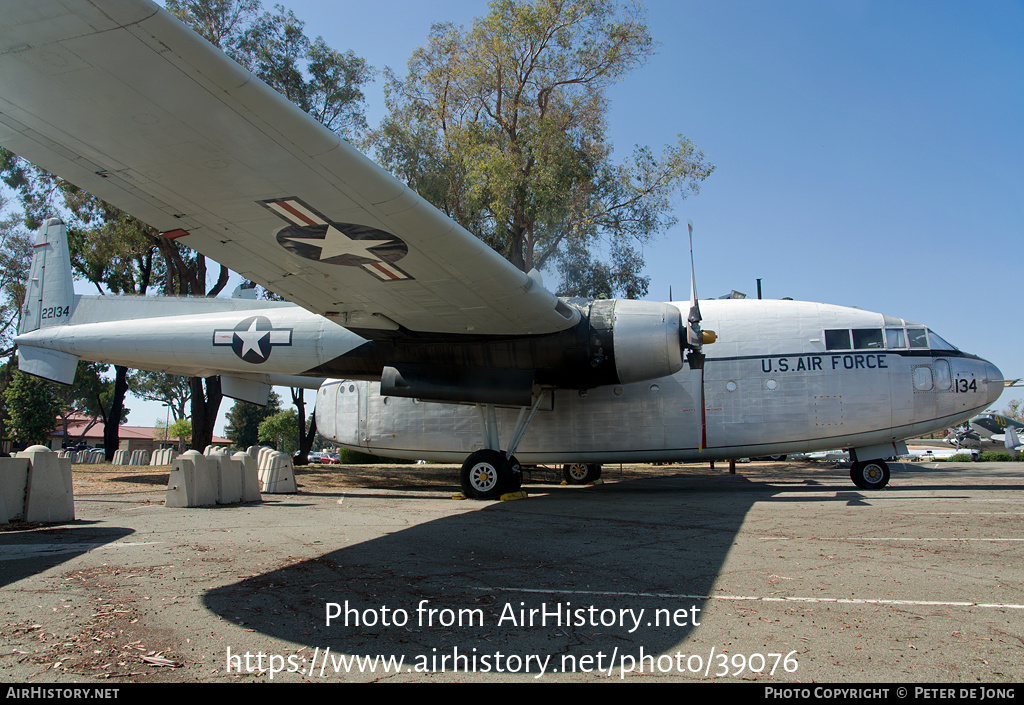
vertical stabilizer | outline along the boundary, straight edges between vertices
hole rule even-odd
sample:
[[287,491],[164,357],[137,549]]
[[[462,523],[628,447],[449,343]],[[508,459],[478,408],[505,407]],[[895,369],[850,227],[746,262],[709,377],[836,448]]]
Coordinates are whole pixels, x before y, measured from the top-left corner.
[[1004,443],[1006,448],[1011,454],[1021,449],[1021,440],[1020,440],[1016,429],[1012,426],[1008,425],[1005,430]]
[[[36,239],[19,330],[19,334],[53,326],[68,324],[75,307],[75,300],[65,224],[57,218],[50,218],[40,230]],[[62,352],[50,350],[18,342],[19,368],[23,372],[66,384],[73,383],[79,357]]]
[[26,292],[19,334],[42,328],[67,324],[75,306],[72,276],[65,224],[56,217],[47,220],[37,234]]

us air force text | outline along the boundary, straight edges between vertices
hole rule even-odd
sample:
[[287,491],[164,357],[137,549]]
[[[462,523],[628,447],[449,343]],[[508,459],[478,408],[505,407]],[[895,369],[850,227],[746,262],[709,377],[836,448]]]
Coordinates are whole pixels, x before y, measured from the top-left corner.
[[844,354],[842,355],[811,355],[780,357],[776,358],[768,357],[761,359],[761,369],[763,373],[839,370],[882,369],[889,369],[885,354]]

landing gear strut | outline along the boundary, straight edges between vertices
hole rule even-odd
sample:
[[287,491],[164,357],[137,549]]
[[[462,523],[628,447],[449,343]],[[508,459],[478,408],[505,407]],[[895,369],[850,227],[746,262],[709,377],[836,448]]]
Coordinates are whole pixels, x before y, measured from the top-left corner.
[[890,477],[890,471],[886,463],[880,460],[853,462],[850,474],[853,482],[857,487],[867,490],[874,490],[883,488],[888,484]]
[[543,395],[537,396],[532,408],[522,407],[507,450],[499,450],[500,444],[494,404],[478,404],[486,448],[472,453],[463,464],[460,476],[464,496],[476,499],[495,499],[506,493],[517,491],[521,488],[522,480],[520,465],[514,454],[527,428],[538,408]]

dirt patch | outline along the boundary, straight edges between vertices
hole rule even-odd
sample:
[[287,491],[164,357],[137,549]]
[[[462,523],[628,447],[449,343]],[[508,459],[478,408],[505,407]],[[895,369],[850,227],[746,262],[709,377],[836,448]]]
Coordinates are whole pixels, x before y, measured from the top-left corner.
[[145,613],[130,590],[126,588],[126,579],[149,577],[157,568],[124,568],[105,566],[86,570],[70,571],[62,575],[69,593],[77,597],[75,625],[69,633],[55,633],[36,623],[17,623],[4,625],[0,631],[0,638],[11,644],[19,644],[27,660],[51,672],[95,678],[129,678],[138,681],[174,679],[161,671],[171,671],[182,665],[166,643],[171,641],[146,624]]
[[[383,464],[379,465],[312,465],[296,467],[295,474],[299,489],[313,491],[353,488],[403,490],[436,489],[460,491],[460,466],[452,464]],[[109,465],[77,465],[72,469],[75,497],[133,493],[144,494],[167,488],[170,466],[152,466],[132,467]],[[713,471],[708,462],[680,464],[610,464],[603,467],[603,477],[607,480],[624,481],[669,475],[688,474],[728,473],[728,461],[717,461]],[[561,466],[536,466],[526,469],[525,484],[559,484],[562,480]],[[793,463],[744,462],[739,465],[745,473],[753,471],[770,476],[776,473],[791,472]]]

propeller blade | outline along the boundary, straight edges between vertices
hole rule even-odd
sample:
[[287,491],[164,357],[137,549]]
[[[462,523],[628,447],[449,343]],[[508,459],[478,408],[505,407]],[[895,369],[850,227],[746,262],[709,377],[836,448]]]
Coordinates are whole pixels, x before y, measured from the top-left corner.
[[695,269],[693,253],[693,225],[691,220],[687,222],[688,227],[691,263],[691,305],[687,320],[687,343],[691,350],[686,357],[691,370],[691,379],[695,371],[699,373],[700,435],[697,452],[702,453],[707,444],[706,407],[705,394],[704,365],[705,355],[701,352],[703,345],[703,333],[700,326],[701,318],[695,280]]
[[688,221],[688,225],[691,265],[691,305],[687,319],[688,323],[687,330],[687,342],[688,346],[695,350],[699,351],[703,343],[700,325],[701,317],[697,295],[695,279],[695,270],[693,254],[693,228],[692,221]]

